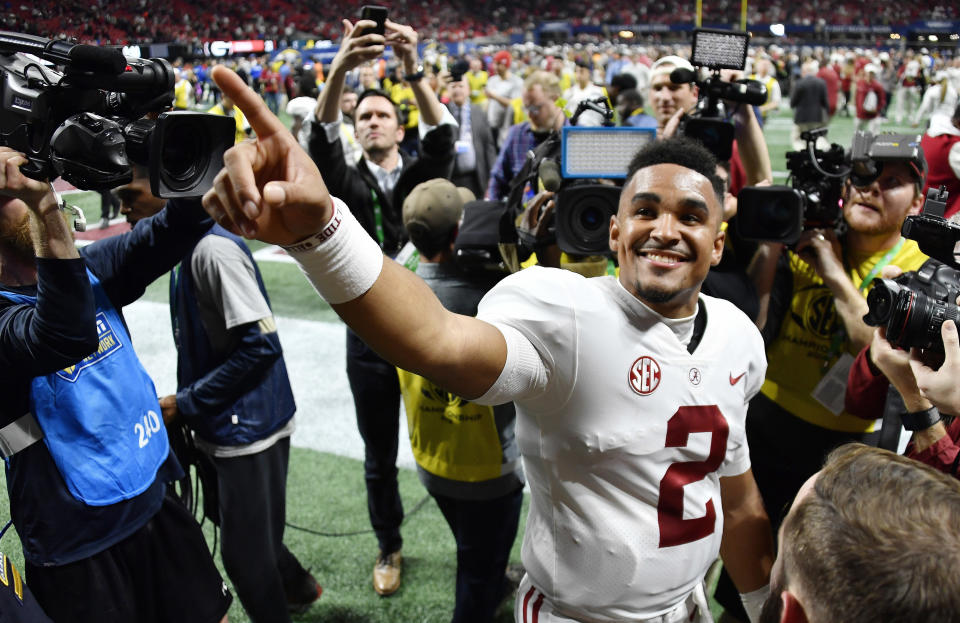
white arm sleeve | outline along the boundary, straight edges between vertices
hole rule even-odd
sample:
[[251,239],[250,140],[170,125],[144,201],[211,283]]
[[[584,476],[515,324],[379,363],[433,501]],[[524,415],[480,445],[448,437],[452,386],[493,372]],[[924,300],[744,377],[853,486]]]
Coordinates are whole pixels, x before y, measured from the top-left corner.
[[495,383],[481,396],[471,402],[483,405],[497,405],[519,399],[532,397],[539,394],[546,388],[548,380],[547,369],[532,343],[518,330],[506,325],[496,324],[497,329],[502,333],[507,345],[507,355],[504,367]]

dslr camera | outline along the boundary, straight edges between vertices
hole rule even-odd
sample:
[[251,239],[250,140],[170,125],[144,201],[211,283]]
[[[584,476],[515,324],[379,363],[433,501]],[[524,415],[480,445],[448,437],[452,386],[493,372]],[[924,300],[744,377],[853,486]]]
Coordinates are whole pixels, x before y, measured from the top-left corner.
[[772,241],[793,245],[805,229],[824,228],[842,231],[844,226],[841,202],[844,184],[848,178],[856,186],[867,186],[879,177],[885,162],[907,162],[918,171],[924,170],[925,162],[920,146],[921,135],[886,133],[877,135],[861,131],[856,132],[849,153],[836,143],[825,151],[816,148],[816,142],[827,134],[827,127],[802,133],[801,137],[806,141],[806,150],[786,153],[790,186],[749,187],[742,189],[738,196],[737,233],[745,239]]
[[672,70],[669,78],[674,84],[694,83],[698,86],[699,96],[695,112],[682,118],[679,134],[698,140],[721,161],[730,160],[735,129],[725,110],[724,102],[737,102],[755,106],[765,104],[767,97],[766,87],[758,81],[743,79],[731,82],[723,81],[720,76],[722,69],[743,70],[745,66],[750,35],[744,32],[713,29],[695,29],[690,63],[699,69],[707,69],[712,73],[705,79],[701,80],[696,72],[683,67]]
[[893,345],[902,349],[917,348],[942,354],[943,348],[940,330],[944,322],[951,321],[960,326],[960,308],[955,304],[960,291],[960,257],[957,250],[960,239],[960,226],[943,218],[947,194],[943,186],[938,189],[929,188],[922,212],[918,215],[907,217],[901,229],[902,235],[917,241],[922,251],[931,257],[916,271],[907,272],[894,279],[879,279],[867,296],[868,312],[863,319],[869,326],[885,326],[887,340]]
[[[234,144],[235,125],[232,118],[196,112],[164,112],[172,103],[175,78],[173,67],[164,59],[126,59],[120,50],[74,44],[11,32],[0,32],[0,143],[24,153],[28,161],[20,170],[33,179],[52,179],[58,176],[84,190],[108,190],[132,180],[132,163],[149,168],[152,194],[162,198],[200,196],[212,186],[213,179],[223,165],[223,153]],[[150,113],[160,113],[155,118],[143,118]]]

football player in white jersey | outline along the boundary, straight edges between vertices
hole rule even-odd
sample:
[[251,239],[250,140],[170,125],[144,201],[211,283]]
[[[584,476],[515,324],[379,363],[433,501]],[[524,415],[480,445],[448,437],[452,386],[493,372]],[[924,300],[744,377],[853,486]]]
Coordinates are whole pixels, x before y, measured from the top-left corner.
[[522,549],[527,574],[517,595],[517,621],[710,621],[702,589],[703,575],[719,551],[754,617],[766,594],[773,556],[769,525],[751,473],[744,429],[746,405],[762,383],[766,366],[761,337],[750,321],[731,304],[699,294],[701,282],[723,252],[722,191],[712,156],[697,144],[681,139],[655,142],[638,154],[610,226],[610,246],[620,262],[620,276],[588,279],[559,269],[532,269],[508,277],[485,297],[476,319],[449,313],[415,274],[383,256],[342,203],[330,197],[316,168],[279,120],[269,113],[262,100],[229,71],[215,71],[214,80],[247,114],[259,138],[231,149],[204,206],[219,224],[247,236],[286,246],[316,288],[350,326],[387,359],[462,396],[490,405],[515,400],[518,413],[518,438],[531,490],[531,504]]

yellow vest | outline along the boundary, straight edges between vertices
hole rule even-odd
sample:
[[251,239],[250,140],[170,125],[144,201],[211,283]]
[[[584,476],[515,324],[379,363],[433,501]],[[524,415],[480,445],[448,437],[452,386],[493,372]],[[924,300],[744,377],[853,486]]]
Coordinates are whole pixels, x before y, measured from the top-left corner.
[[[233,118],[236,125],[235,140],[235,144],[241,142],[247,138],[245,117],[239,107],[234,106],[233,111]],[[222,104],[217,104],[208,110],[209,113],[224,116],[228,116],[223,107]]]
[[481,71],[476,74],[468,71],[465,75],[470,88],[470,102],[476,104],[482,104],[488,100],[484,92],[488,79],[488,75],[486,71]]
[[[852,432],[873,432],[875,423],[843,412],[836,416],[814,399],[811,394],[827,370],[834,365],[844,351],[856,356],[848,339],[844,339],[837,353],[830,353],[834,334],[843,327],[836,310],[833,295],[810,265],[791,251],[789,258],[793,281],[792,300],[777,337],[768,348],[768,367],[766,379],[761,389],[762,393],[789,412],[810,424],[835,431]],[[889,263],[908,271],[918,269],[928,258],[919,249],[916,242],[906,239],[904,245]],[[889,250],[884,250],[863,258],[850,258],[850,265],[860,260],[849,272],[853,285],[859,288],[864,279]]]
[[492,407],[474,404],[439,387],[427,379],[404,370],[397,369],[407,417],[412,452],[419,466],[431,474],[452,480],[474,482],[494,479],[502,476],[503,454]]
[[186,79],[180,79],[175,85],[174,109],[185,110],[189,108],[189,95],[192,84]]

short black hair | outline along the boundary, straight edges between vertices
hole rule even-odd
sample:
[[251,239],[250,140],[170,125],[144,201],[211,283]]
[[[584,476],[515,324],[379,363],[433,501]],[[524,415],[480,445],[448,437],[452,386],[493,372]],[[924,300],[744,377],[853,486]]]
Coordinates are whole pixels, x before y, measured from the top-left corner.
[[404,118],[400,109],[396,102],[392,99],[388,92],[382,89],[366,89],[359,94],[356,106],[358,108],[363,100],[369,97],[382,97],[388,100],[393,107],[397,119],[401,126],[404,122]]
[[631,180],[637,171],[652,166],[663,164],[675,164],[694,171],[704,176],[711,184],[719,201],[722,205],[725,190],[723,182],[716,173],[717,161],[714,155],[699,142],[685,137],[675,137],[654,141],[641,148],[633,158],[628,168],[627,181]]
[[617,104],[622,105],[629,106],[631,112],[636,109],[644,107],[645,101],[642,94],[636,88],[630,88],[620,92],[617,97]]
[[631,74],[623,72],[615,75],[611,78],[610,85],[619,88],[621,92],[630,89],[636,89],[638,85],[636,78]]

